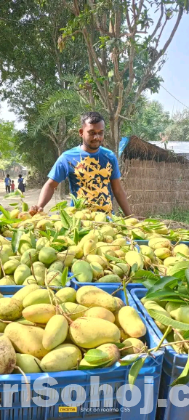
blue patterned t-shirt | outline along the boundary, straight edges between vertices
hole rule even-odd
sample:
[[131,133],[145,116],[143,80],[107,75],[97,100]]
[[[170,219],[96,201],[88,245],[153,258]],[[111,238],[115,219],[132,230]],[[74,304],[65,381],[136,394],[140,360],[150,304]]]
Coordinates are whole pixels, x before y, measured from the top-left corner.
[[79,146],[78,146],[63,153],[55,163],[48,175],[49,178],[59,183],[68,178],[70,186],[71,193],[78,198],[85,198],[88,204],[95,210],[101,210],[108,213],[112,211],[112,202],[113,196],[110,182],[111,180],[120,178],[120,173],[117,159],[114,153],[110,150],[103,147],[100,147],[98,151],[94,153],[89,153],[85,151]]

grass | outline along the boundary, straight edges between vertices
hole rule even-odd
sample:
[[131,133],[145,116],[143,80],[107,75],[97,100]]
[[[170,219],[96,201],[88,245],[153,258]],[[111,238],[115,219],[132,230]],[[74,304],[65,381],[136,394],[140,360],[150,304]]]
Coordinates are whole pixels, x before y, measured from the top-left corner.
[[155,216],[155,217],[160,218],[165,220],[166,219],[172,220],[186,224],[188,224],[189,226],[189,210],[183,210],[176,208],[174,209],[173,209],[171,213],[165,214],[160,214]]

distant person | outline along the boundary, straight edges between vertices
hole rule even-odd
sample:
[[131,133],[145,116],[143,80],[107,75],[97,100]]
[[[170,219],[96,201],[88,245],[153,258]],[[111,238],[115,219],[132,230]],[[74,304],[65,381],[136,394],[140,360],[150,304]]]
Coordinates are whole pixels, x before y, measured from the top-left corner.
[[19,174],[18,183],[18,188],[21,192],[25,192],[24,181],[24,179],[21,174]]
[[15,190],[15,184],[13,179],[11,182],[11,192],[14,192]]
[[7,174],[4,181],[5,183],[5,188],[7,193],[10,193],[10,189],[11,181],[9,174]]

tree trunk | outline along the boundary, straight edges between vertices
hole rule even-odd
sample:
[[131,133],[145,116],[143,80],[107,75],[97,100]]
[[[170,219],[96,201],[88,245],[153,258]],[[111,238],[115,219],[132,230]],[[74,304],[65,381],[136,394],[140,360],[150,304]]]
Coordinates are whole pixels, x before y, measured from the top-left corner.
[[119,146],[120,139],[119,130],[119,121],[117,118],[113,117],[111,118],[110,119],[110,142],[109,144],[110,148],[116,155],[118,158]]

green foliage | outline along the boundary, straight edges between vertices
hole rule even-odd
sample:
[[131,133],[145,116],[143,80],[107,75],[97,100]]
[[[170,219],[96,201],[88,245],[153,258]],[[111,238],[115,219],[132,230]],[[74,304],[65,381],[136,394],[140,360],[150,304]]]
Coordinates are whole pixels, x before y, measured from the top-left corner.
[[169,125],[165,131],[165,135],[167,136],[167,140],[170,141],[181,141],[186,142],[184,141],[189,141],[189,110],[185,110],[182,112],[177,112],[177,113],[173,115],[172,123]]
[[135,135],[147,141],[155,141],[161,140],[161,135],[172,123],[169,113],[164,111],[162,106],[159,102],[155,101],[150,102],[145,100],[146,99],[141,99],[138,104],[135,115],[134,115],[130,124],[123,124],[122,131],[125,131],[129,135]]

